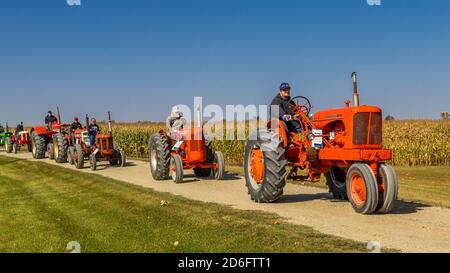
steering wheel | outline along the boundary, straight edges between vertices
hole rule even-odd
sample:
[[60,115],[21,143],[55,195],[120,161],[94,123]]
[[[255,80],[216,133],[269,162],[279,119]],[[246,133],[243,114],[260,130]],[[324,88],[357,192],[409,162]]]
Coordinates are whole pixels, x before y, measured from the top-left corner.
[[[297,96],[290,99],[289,104],[290,105],[293,113],[295,113],[301,111],[307,116],[308,116],[311,111],[311,105],[310,100],[303,96]],[[295,104],[295,105],[293,104],[294,102]]]

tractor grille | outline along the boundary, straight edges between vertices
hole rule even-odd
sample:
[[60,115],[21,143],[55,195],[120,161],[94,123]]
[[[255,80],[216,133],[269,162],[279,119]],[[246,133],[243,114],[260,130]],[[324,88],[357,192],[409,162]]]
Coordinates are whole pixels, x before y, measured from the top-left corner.
[[355,114],[354,119],[353,144],[356,145],[363,145],[367,144],[374,145],[380,145],[382,141],[382,118],[381,113],[366,113],[362,112],[364,113],[359,113]]

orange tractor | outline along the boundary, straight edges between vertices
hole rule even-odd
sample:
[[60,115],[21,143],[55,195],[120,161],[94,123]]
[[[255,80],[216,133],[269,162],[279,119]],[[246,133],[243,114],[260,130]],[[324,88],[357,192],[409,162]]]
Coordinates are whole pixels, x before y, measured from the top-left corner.
[[[359,98],[357,90],[357,77],[355,72],[352,76],[354,87],[354,106],[350,106],[350,100],[345,101],[345,108],[317,112],[314,116],[310,116],[311,104],[307,98],[299,96],[291,99],[290,104],[294,119],[302,129],[300,133],[293,133],[288,131],[284,122],[280,120],[272,120],[268,125],[268,129],[261,129],[251,134],[246,146],[244,163],[246,183],[251,199],[257,202],[273,202],[282,196],[286,178],[295,180],[319,182],[321,175],[325,175],[328,187],[334,198],[349,200],[355,211],[362,214],[387,213],[393,209],[397,196],[398,188],[397,177],[394,169],[384,162],[391,160],[393,151],[383,148],[382,141],[382,110],[375,106],[359,105]],[[307,175],[300,175],[299,171],[307,169]]]
[[183,136],[182,140],[177,140],[171,139],[165,130],[160,130],[159,133],[152,135],[149,141],[149,151],[150,167],[152,175],[155,180],[164,180],[170,178],[176,183],[182,183],[184,175],[184,170],[189,169],[193,169],[195,176],[205,178],[213,175],[216,180],[223,180],[225,169],[225,162],[223,152],[213,150],[211,142],[206,138],[200,120],[198,126],[190,128],[184,128],[179,132]]
[[[74,135],[74,139],[75,139],[73,147],[69,149],[69,161],[74,163],[77,169],[81,169],[84,168],[84,160],[88,158],[91,170],[95,171],[97,168],[97,162],[102,161],[109,161],[111,166],[115,166],[124,167],[126,164],[126,156],[123,150],[117,148],[114,142],[112,131],[112,122],[110,112],[108,112],[108,132],[106,133],[96,135],[94,144],[90,146],[89,138],[85,130],[75,130]],[[88,125],[88,118],[86,115],[86,130]]]

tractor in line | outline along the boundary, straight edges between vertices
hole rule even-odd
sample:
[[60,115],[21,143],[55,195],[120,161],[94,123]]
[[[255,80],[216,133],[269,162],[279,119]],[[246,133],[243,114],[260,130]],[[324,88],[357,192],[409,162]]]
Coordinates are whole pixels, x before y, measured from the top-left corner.
[[[350,101],[346,99],[344,108],[320,111],[311,116],[311,102],[306,98],[302,96],[293,97],[289,103],[294,119],[301,127],[301,133],[293,133],[287,130],[285,121],[274,119],[267,124],[267,128],[259,129],[251,134],[246,145],[244,163],[246,186],[252,200],[262,203],[276,202],[283,194],[283,190],[287,178],[294,180],[318,182],[322,174],[325,175],[328,187],[334,198],[345,200],[349,200],[355,211],[362,214],[387,213],[393,209],[397,198],[398,186],[397,177],[394,169],[385,162],[392,159],[392,151],[383,148],[382,137],[382,110],[375,106],[360,105],[357,87],[357,74],[352,73],[354,106],[350,106]],[[301,170],[306,170],[308,175],[302,175]]]
[[202,125],[200,114],[198,112],[198,120],[195,126],[180,129],[180,133],[183,137],[179,140],[172,139],[167,131],[163,128],[157,133],[151,136],[148,147],[149,153],[150,168],[152,176],[155,180],[164,180],[172,178],[175,183],[179,183],[183,182],[184,174],[184,170],[193,170],[196,177],[205,178],[212,176],[217,180],[223,180],[225,172],[225,162],[223,152],[213,150],[211,141],[207,138]]

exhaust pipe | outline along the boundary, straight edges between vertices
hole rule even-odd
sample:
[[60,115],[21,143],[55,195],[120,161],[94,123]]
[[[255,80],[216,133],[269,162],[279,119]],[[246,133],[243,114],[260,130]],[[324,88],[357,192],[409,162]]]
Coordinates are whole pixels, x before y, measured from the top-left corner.
[[353,81],[353,98],[354,106],[357,107],[360,105],[359,102],[358,86],[357,79],[357,73],[355,72],[353,72],[351,76]]
[[59,107],[58,105],[57,107],[57,116],[58,120],[57,123],[60,124],[62,123],[61,120],[60,112]]
[[86,129],[88,129],[89,125],[89,118],[87,113],[85,119],[86,125]]
[[112,124],[111,115],[109,111],[108,112],[108,124],[109,134],[112,134]]
[[6,132],[9,132],[9,129],[8,122],[6,122]]

